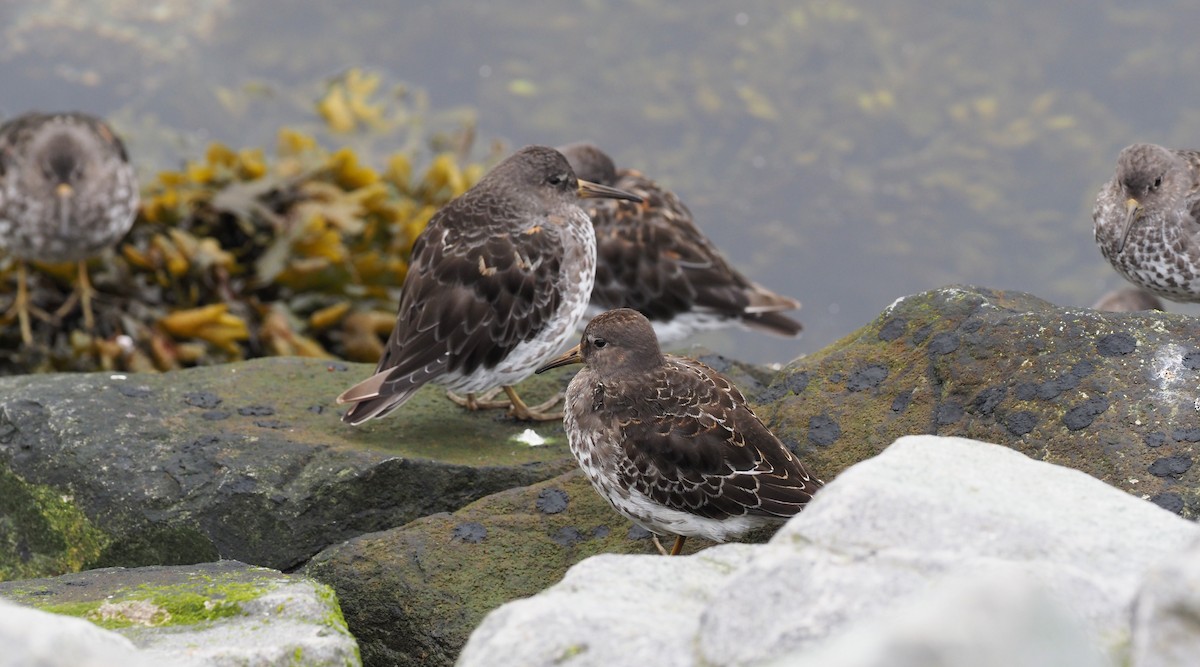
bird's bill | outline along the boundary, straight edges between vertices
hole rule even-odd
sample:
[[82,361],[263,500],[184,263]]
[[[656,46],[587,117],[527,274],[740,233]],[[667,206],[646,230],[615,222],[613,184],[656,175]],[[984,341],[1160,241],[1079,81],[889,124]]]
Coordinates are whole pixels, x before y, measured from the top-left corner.
[[63,199],[70,198],[75,193],[71,185],[66,183],[60,183],[55,187],[55,191],[58,197]]
[[644,200],[637,195],[615,188],[595,183],[578,178],[578,196],[581,198],[598,198],[621,199],[640,203]]
[[577,345],[536,370],[535,373],[539,374],[551,369],[567,365],[580,363],[584,362],[580,350],[580,345]]
[[1122,252],[1126,244],[1129,235],[1141,211],[1141,206],[1139,201],[1133,197],[1126,200],[1126,208],[1127,210],[1124,224],[1124,228],[1118,248],[1118,253]]

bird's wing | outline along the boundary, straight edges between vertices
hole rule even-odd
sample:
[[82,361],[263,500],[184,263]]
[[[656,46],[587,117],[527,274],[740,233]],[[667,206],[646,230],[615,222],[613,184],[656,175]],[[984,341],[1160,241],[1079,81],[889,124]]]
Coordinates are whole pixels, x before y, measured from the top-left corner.
[[[617,466],[624,482],[659,503],[683,511],[714,519],[754,514],[786,517],[796,514],[822,483],[806,471],[787,447],[764,426],[746,405],[742,394],[722,376],[698,362],[670,356],[650,391],[637,393],[639,401],[606,398],[605,407],[612,412],[620,428],[624,457]],[[650,399],[649,409],[642,401]]]
[[[652,320],[668,320],[681,313],[693,310],[709,311],[729,318],[799,308],[799,302],[768,291],[750,281],[730,265],[707,237],[696,227],[691,212],[675,194],[633,170],[625,170],[615,186],[643,197],[643,203],[609,200],[595,202],[589,209],[596,228],[598,263],[592,301],[605,308],[628,307],[638,310]],[[795,322],[794,330],[786,333],[793,334],[800,330]]]
[[345,392],[339,400],[360,403],[347,415],[348,421],[359,420],[362,415],[381,416],[402,403],[420,386],[441,375],[456,372],[467,375],[481,368],[496,366],[515,346],[534,337],[548,322],[561,303],[561,286],[556,284],[561,269],[563,250],[562,238],[552,222],[520,230],[516,224],[498,233],[488,218],[503,214],[503,208],[464,196],[438,212],[416,242],[403,289],[396,322],[374,376]]

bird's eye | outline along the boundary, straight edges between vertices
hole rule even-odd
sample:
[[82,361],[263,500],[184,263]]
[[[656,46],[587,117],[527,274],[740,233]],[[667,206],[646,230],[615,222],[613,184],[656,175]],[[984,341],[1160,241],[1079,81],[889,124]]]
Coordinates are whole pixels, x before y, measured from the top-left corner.
[[1152,188],[1152,189],[1156,189],[1160,187],[1162,183],[1162,179],[1161,177],[1157,177],[1154,182]]
[[594,347],[598,348],[602,348],[607,345],[607,341],[602,338],[594,338],[593,343]]
[[548,183],[553,186],[558,186],[562,184],[566,181],[566,175],[562,174],[557,174],[552,176],[548,178]]

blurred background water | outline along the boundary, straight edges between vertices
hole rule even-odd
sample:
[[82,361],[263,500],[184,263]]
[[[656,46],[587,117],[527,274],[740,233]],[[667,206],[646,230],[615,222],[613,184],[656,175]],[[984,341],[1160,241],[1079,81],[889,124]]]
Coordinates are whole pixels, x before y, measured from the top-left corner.
[[[322,127],[312,105],[329,81],[354,66],[378,72],[426,128],[464,123],[476,125],[475,159],[485,158],[497,140],[508,150],[529,143],[558,144],[590,138],[616,158],[678,191],[701,227],[751,278],[803,301],[803,338],[793,342],[738,332],[709,334],[699,340],[717,351],[752,361],[781,361],[820,349],[869,321],[898,297],[954,282],[1028,291],[1058,304],[1084,306],[1123,282],[1101,257],[1092,240],[1091,205],[1122,147],[1137,140],[1200,148],[1200,4],[1179,0],[1140,5],[1113,2],[1003,3],[822,1],[666,2],[645,0],[525,1],[505,3],[387,2],[307,3],[270,0],[0,0],[0,113],[7,117],[28,110],[86,110],[115,120],[144,176],[201,155],[206,142],[217,140],[235,147],[273,145],[277,127]],[[422,135],[414,131],[375,139],[380,155]]]

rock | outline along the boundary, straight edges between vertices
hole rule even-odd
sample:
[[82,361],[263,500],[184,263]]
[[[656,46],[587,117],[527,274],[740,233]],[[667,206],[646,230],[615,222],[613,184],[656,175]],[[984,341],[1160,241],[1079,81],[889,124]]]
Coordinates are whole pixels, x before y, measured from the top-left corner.
[[1200,578],[1200,542],[1195,542],[1186,549],[1154,567],[1147,573],[1136,602],[1133,623],[1132,665],[1136,667],[1186,667],[1196,664],[1200,651]]
[[1101,667],[1114,665],[1093,644],[1064,604],[1050,596],[1038,582],[1020,569],[997,566],[984,573],[948,577],[946,581],[934,583],[931,591],[878,617],[866,620],[814,650],[800,655],[793,654],[765,664],[770,666],[807,667],[924,667],[941,666],[1004,667],[1019,665],[1023,667]]
[[[1074,470],[1038,462],[1000,446],[954,438],[908,437],[836,478],[765,546],[728,545],[709,548],[690,558],[607,556],[589,559],[571,569],[560,583],[535,597],[506,604],[486,617],[461,653],[460,665],[549,665],[570,659],[571,665],[634,664],[677,665],[754,665],[786,656],[803,657],[815,650],[836,650],[830,640],[879,619],[873,641],[880,646],[907,636],[914,656],[945,654],[947,637],[906,631],[902,621],[926,628],[958,628],[970,642],[967,656],[986,651],[997,638],[973,633],[982,619],[964,616],[957,610],[980,590],[921,601],[930,588],[949,578],[983,580],[1002,575],[1023,579],[1028,594],[997,602],[998,608],[1031,613],[1036,610],[1065,631],[1041,652],[1034,646],[1013,647],[1009,653],[1042,664],[1080,650],[1069,626],[1080,623],[1093,651],[1118,659],[1129,646],[1131,604],[1143,573],[1162,556],[1183,548],[1200,534],[1198,526]],[[1033,638],[1028,620],[1010,618],[993,622],[1001,636]],[[896,610],[920,604],[917,612],[900,616]]]
[[[57,577],[0,584],[0,596],[56,613],[80,617],[76,619],[61,619],[92,629],[79,635],[84,638],[100,630],[92,622],[112,629],[123,646],[138,646],[137,656],[147,665],[241,665],[247,667],[275,665],[336,666],[360,664],[357,646],[347,629],[332,590],[311,580],[229,561],[188,566],[102,569]],[[0,621],[0,634],[18,631]],[[114,660],[105,664],[128,664]]]
[[[340,422],[333,398],[372,368],[311,359],[271,358],[160,374],[57,374],[0,378],[0,580],[53,574],[95,567],[193,563],[228,558],[279,569],[293,568],[326,546],[363,533],[398,526],[425,515],[455,509],[490,493],[547,479],[575,466],[564,443],[534,448],[514,438],[529,428],[547,432],[547,427],[518,424],[497,412],[468,414],[444,399],[434,387],[423,391],[393,416],[356,429]],[[532,397],[551,392],[557,378],[535,383]]]
[[54,614],[12,603],[0,598],[0,645],[5,648],[0,654],[0,667],[111,667],[116,664],[125,667],[183,667],[183,663],[167,660],[155,660],[143,654],[127,639],[113,632],[102,629],[87,621]]
[[[489,496],[454,513],[429,516],[397,529],[364,535],[319,553],[303,572],[335,588],[352,632],[359,641],[365,665],[451,665],[470,633],[488,611],[509,600],[532,595],[563,576],[569,566],[591,555],[612,552],[657,553],[646,532],[636,531],[595,492],[579,470],[542,483]],[[698,539],[684,551],[690,554],[704,545]]]
[[1200,515],[1200,467],[1193,465],[1200,427],[1200,320],[1161,312],[1107,313],[1081,308],[1061,308],[1026,294],[963,286],[945,288],[899,299],[873,322],[824,351],[789,364],[759,397],[758,415],[826,481],[853,464],[873,456],[900,436],[923,433],[971,438],[1008,446],[1033,458],[1082,470],[1123,490],[1192,519]]

